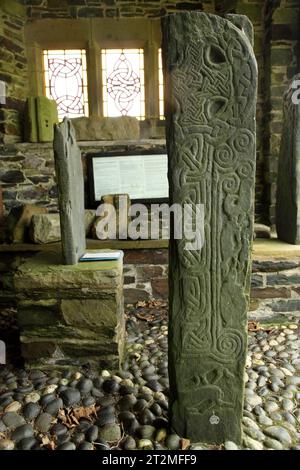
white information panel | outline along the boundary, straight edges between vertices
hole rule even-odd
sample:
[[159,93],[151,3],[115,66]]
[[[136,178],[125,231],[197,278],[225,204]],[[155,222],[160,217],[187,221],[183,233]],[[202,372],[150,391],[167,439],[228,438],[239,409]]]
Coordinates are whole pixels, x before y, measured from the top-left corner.
[[114,194],[128,194],[132,200],[137,199],[157,199],[169,197],[169,190],[167,174],[168,168],[167,154],[142,154],[140,155],[97,157],[93,157],[94,192],[96,201],[100,201],[103,195]]

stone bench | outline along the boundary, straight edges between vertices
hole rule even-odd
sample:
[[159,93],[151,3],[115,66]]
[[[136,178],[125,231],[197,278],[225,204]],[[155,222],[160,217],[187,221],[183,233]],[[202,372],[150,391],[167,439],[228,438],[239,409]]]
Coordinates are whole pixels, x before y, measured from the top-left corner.
[[27,366],[42,368],[69,368],[73,366],[88,365],[95,367],[109,367],[115,369],[119,368],[123,355],[125,328],[123,301],[123,260],[94,262],[83,262],[76,265],[63,265],[60,255],[54,252],[36,254],[23,262],[18,268],[14,275],[14,286],[17,300],[18,318],[21,331],[22,354]]

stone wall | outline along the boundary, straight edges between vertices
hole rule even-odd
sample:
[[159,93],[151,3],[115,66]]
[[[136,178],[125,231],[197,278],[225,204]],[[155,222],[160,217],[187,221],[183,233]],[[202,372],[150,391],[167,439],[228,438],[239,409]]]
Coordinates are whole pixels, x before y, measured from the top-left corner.
[[[300,258],[282,257],[278,258],[270,256],[263,259],[257,258],[253,260],[251,287],[251,298],[249,312],[249,318],[258,321],[283,321],[287,317],[300,316]],[[137,249],[135,250],[125,250],[124,259],[124,294],[125,304],[135,304],[139,301],[158,300],[168,300],[168,249]],[[0,253],[0,307],[15,307],[16,300],[13,288],[13,274],[23,259],[32,257],[34,253]]]
[[299,260],[295,261],[282,259],[272,259],[268,260],[253,260],[253,266],[250,310],[249,317],[258,320],[265,320],[274,319],[279,317],[300,315],[300,264]]
[[[4,141],[9,143],[21,139],[22,131],[22,126],[21,119],[23,114],[24,104],[27,94],[27,64],[24,41],[24,27],[26,20],[26,12],[25,7],[14,0],[0,0],[0,80],[6,83],[6,104],[0,104],[0,143]],[[2,153],[0,149],[0,159]]]
[[299,55],[300,41],[300,4],[299,0],[283,0],[275,2],[270,2],[271,6],[277,5],[269,10],[269,17],[267,27],[266,29],[269,37],[266,61],[266,75],[268,78],[265,91],[266,97],[264,136],[264,155],[266,170],[265,203],[268,208],[270,223],[275,224],[276,185],[278,159],[280,146],[282,126],[283,106],[282,97],[287,85],[291,79],[300,69]]
[[[0,145],[0,185],[3,189],[4,212],[7,214],[11,208],[18,206],[25,203],[31,203],[43,206],[48,208],[49,212],[57,212],[57,188],[55,180],[54,160],[52,144],[37,144],[21,143],[10,145]],[[112,152],[133,152],[143,150],[153,150],[165,152],[164,140],[149,140],[132,143],[129,140],[127,144],[115,142],[107,142],[83,144],[79,143],[82,153],[83,162],[86,184],[86,199],[88,199],[87,166],[87,162],[86,155],[91,153]]]
[[211,10],[213,1],[185,0],[141,0],[93,0],[89,1],[83,0],[30,0],[25,2],[27,5],[27,13],[29,18],[77,18],[96,17],[100,18],[105,17],[111,18],[138,17],[159,17],[163,15],[167,12],[178,11],[184,9],[198,9],[202,11],[203,7]]
[[0,146],[0,184],[3,190],[4,211],[7,215],[10,209],[25,203],[32,203],[47,207],[51,211],[57,211],[57,188],[55,182],[54,160],[53,153],[51,146],[36,144],[13,144],[15,145]]
[[[251,297],[249,313],[249,319],[260,321],[278,320],[282,321],[286,316],[300,315],[300,260],[292,261],[288,259],[280,259],[273,258],[263,260],[253,259],[251,286]],[[158,299],[163,300],[168,299],[168,249],[160,250],[129,250],[125,253],[124,264],[124,297],[126,303],[134,304],[140,300]]]

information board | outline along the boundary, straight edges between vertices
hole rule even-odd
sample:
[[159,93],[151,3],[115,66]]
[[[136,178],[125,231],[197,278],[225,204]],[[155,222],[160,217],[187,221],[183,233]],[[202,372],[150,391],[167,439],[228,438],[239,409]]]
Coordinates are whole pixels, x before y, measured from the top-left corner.
[[166,154],[155,154],[150,154],[128,155],[91,156],[91,167],[93,186],[93,200],[99,202],[103,195],[114,194],[128,194],[131,200],[146,200],[167,199],[169,196],[169,189],[167,173],[168,171],[168,160]]

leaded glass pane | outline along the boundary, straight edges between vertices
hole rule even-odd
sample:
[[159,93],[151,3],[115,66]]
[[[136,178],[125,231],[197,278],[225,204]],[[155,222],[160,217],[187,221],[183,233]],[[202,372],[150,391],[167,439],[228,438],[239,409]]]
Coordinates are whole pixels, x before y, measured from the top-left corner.
[[159,83],[159,117],[160,119],[164,119],[164,83],[163,76],[162,57],[162,51],[163,50],[159,49],[158,54],[158,63]]
[[87,71],[86,50],[44,50],[44,69],[46,93],[47,97],[56,101],[58,108],[59,119],[63,119],[66,116],[71,118],[88,116],[88,100],[87,77]]
[[105,117],[128,116],[136,117],[139,119],[145,119],[145,94],[144,71],[144,53],[143,49],[104,49],[101,51],[102,67],[103,101],[103,113]]

